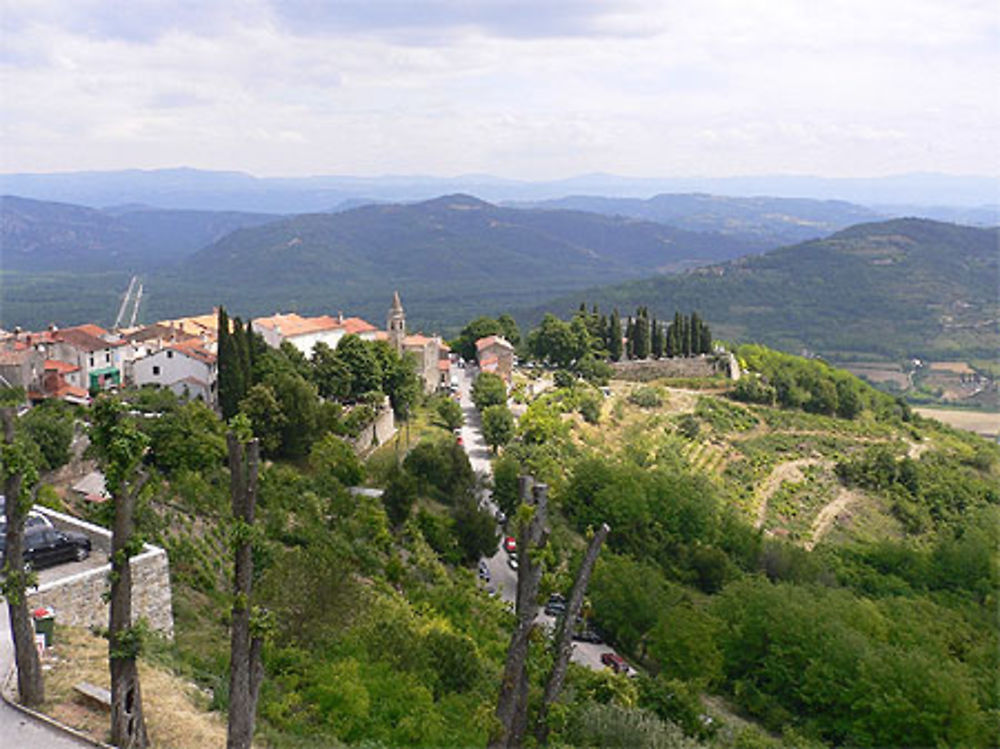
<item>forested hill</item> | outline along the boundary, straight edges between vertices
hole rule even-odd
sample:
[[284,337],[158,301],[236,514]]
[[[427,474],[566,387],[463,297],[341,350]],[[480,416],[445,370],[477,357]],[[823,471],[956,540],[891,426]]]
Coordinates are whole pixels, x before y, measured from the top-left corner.
[[293,303],[306,310],[340,308],[360,314],[381,316],[394,288],[403,289],[408,307],[420,311],[424,324],[456,325],[478,309],[496,310],[539,302],[555,293],[579,289],[609,280],[622,280],[724,260],[763,249],[758,242],[690,232],[650,222],[571,211],[543,211],[502,208],[463,194],[412,204],[373,205],[334,214],[298,215],[270,225],[237,231],[192,256],[169,281],[190,298],[200,293],[216,301],[224,278],[224,304],[255,313],[270,312]]
[[215,241],[238,228],[257,225],[278,219],[279,215],[228,211],[166,210],[142,206],[103,210],[72,204],[34,200],[13,196],[3,196],[0,200],[0,245],[3,249],[3,269],[9,271],[56,271],[74,273],[102,270],[142,271],[175,261]]
[[644,304],[654,315],[665,319],[677,309],[699,310],[718,336],[741,340],[755,340],[790,351],[810,350],[839,361],[859,356],[948,358],[966,356],[993,358],[1000,344],[997,328],[998,230],[966,227],[920,219],[899,219],[855,226],[825,238],[694,270],[683,274],[600,288],[554,301],[537,311],[565,312],[575,308],[582,298],[603,308],[631,309]]
[[773,247],[821,237],[855,224],[886,217],[866,207],[844,201],[765,197],[736,197],[694,193],[682,194],[659,194],[648,199],[632,198],[617,198],[581,195],[523,204],[539,208],[580,210],[609,215],[618,215],[659,222],[692,231],[713,232],[729,236],[753,237]]

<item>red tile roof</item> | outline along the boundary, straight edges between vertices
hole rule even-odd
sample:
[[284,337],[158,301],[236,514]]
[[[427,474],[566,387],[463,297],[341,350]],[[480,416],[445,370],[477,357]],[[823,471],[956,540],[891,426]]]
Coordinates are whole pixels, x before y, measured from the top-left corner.
[[430,343],[433,339],[419,334],[407,335],[403,340],[403,345],[414,346],[418,346],[423,347]]
[[44,365],[44,369],[47,371],[56,371],[62,374],[79,371],[79,367],[72,364],[56,360],[45,360]]
[[342,326],[336,318],[327,315],[316,317],[306,318],[294,313],[278,314],[268,317],[255,318],[253,322],[259,326],[278,331],[282,337],[287,338],[327,330],[332,330]]
[[372,332],[377,330],[375,326],[361,318],[355,317],[351,317],[343,320],[342,326],[347,334],[352,334],[359,335],[363,333]]
[[123,342],[108,342],[80,328],[69,328],[55,331],[53,335],[54,340],[67,343],[80,350],[91,352],[106,349],[114,348],[123,344]]
[[190,340],[174,344],[168,347],[173,350],[186,355],[193,359],[207,364],[211,364],[215,363],[217,359],[216,355],[203,347],[201,343],[200,339],[195,338]]
[[450,361],[447,359],[438,359],[438,369],[441,371],[446,371],[450,370]]
[[478,351],[493,345],[499,345],[508,349],[513,350],[513,345],[509,343],[506,339],[501,336],[497,336],[493,335],[482,338],[476,341],[476,347]]

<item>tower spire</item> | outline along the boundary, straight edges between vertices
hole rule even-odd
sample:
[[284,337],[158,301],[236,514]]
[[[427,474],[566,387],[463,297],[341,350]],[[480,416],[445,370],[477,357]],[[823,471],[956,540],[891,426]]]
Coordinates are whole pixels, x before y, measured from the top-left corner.
[[392,305],[387,318],[387,330],[389,342],[398,353],[402,353],[403,343],[406,333],[405,314],[398,291],[394,291]]

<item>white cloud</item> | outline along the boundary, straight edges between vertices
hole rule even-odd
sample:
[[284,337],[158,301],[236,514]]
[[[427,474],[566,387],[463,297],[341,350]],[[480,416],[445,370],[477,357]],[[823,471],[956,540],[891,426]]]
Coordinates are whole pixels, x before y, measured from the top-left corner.
[[996,80],[1000,71],[1000,25],[992,2],[830,0],[822,4],[785,0],[716,0],[696,3],[493,0],[478,4],[447,0],[412,2],[182,3],[141,0],[127,5],[53,0],[4,8],[0,169],[7,172],[187,165],[248,171],[259,174],[488,172],[517,177],[558,177],[595,170],[648,176],[813,172],[835,176],[914,171],[1000,174]]

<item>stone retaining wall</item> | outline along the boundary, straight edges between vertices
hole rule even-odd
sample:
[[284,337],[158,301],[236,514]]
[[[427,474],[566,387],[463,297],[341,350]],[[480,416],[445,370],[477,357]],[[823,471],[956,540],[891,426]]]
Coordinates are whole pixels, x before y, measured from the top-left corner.
[[366,456],[372,450],[390,440],[396,433],[393,411],[386,398],[386,402],[378,412],[374,420],[361,429],[359,436],[349,441],[358,457]]
[[[44,583],[28,593],[29,610],[41,606],[48,606],[55,610],[57,623],[85,627],[108,627],[109,605],[102,597],[109,587],[108,578],[110,563],[98,567]],[[147,544],[142,552],[130,560],[132,575],[132,603],[133,619],[145,618],[153,629],[172,639],[173,625],[168,557],[163,549]],[[37,508],[49,517],[57,528],[85,533],[91,538],[92,554],[109,554],[111,546],[111,533],[103,528],[45,508]]]
[[[723,375],[733,378],[733,373],[729,357],[713,355],[702,355],[694,357],[679,357],[655,360],[628,360],[612,363],[615,378],[643,382],[666,377],[709,377],[717,375]],[[738,378],[738,366],[736,372]]]

